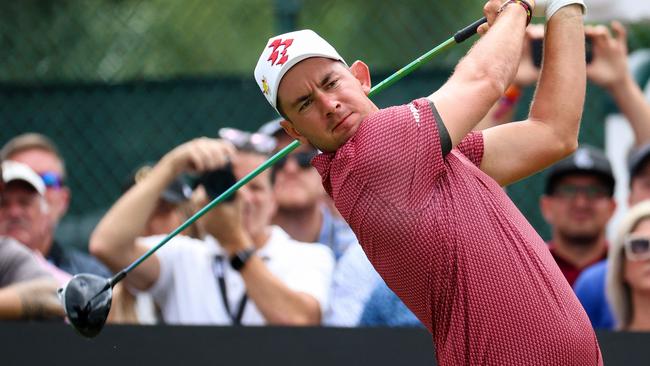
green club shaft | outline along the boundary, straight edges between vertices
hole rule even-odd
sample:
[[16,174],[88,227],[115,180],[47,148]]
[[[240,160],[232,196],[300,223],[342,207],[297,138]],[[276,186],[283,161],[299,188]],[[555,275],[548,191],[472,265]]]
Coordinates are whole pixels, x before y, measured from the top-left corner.
[[[217,205],[221,203],[243,186],[284,157],[297,148],[301,144],[297,139],[275,154],[254,170],[248,174],[193,215],[176,229],[170,233],[157,244],[126,268],[116,274],[110,281],[111,287],[120,281],[130,272],[148,258],[155,252],[177,235],[183,231],[206,213]],[[390,86],[415,70],[428,61],[437,54],[466,39],[475,34],[478,27],[486,21],[485,18],[482,18],[459,31],[452,37],[416,59],[381,82],[372,88],[367,96],[371,97]]]

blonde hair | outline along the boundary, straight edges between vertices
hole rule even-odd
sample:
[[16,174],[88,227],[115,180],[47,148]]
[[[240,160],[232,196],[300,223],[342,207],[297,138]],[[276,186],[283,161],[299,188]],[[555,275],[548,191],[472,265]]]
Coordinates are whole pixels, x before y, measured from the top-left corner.
[[620,223],[615,241],[610,245],[608,256],[606,288],[606,295],[616,322],[616,328],[620,330],[625,330],[630,324],[633,313],[631,298],[631,290],[629,284],[626,283],[624,277],[624,267],[625,263],[624,242],[627,236],[634,231],[640,222],[650,218],[650,200],[646,200],[635,205],[629,210]]

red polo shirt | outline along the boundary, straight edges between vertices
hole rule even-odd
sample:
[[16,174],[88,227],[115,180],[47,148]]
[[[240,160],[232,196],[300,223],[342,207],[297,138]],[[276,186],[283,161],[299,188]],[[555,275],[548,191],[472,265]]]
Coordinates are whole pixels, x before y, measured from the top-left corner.
[[472,132],[451,152],[443,157],[440,135],[432,107],[428,99],[420,99],[406,105],[384,109],[372,114],[362,122],[355,135],[336,152],[317,156],[312,162],[322,176],[324,186],[342,215],[354,231],[370,261],[386,282],[432,333],[439,365],[596,365],[602,363],[596,337],[585,312],[551,256],[544,242],[496,182],[479,169],[483,154],[483,135]]

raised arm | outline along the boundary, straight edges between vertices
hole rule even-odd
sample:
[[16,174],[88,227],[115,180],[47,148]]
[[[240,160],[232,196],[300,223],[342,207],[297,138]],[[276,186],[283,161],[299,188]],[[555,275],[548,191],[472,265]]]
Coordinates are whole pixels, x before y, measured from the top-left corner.
[[585,40],[583,22],[583,6],[576,4],[562,6],[548,21],[545,37],[544,56],[540,78],[529,116],[527,120],[490,128],[484,131],[484,155],[480,168],[502,185],[506,185],[536,172],[573,152],[577,146],[577,139],[584,101],[586,84],[585,55]]
[[[165,155],[142,181],[137,183],[119,199],[101,220],[92,234],[89,247],[92,254],[98,257],[114,271],[121,270],[144,254],[149,248],[135,239],[143,235],[148,221],[154,210],[163,191],[177,176],[186,171],[196,171],[200,172],[217,168],[225,164],[228,158],[234,154],[234,149],[230,144],[223,141],[205,138],[200,138],[188,142],[177,147]],[[143,290],[147,289],[157,280],[160,270],[158,258],[154,255],[132,271],[126,280],[130,285]]]
[[627,45],[627,35],[624,26],[620,23],[615,21],[610,24],[615,36],[604,26],[586,26],[586,35],[591,38],[593,46],[593,62],[587,66],[587,76],[591,81],[607,90],[613,97],[619,109],[628,120],[634,132],[636,147],[650,142],[650,104],[645,98],[641,89],[633,78],[629,70],[627,56],[628,52]]
[[526,9],[522,5],[515,3],[508,3],[498,15],[502,0],[490,0],[483,9],[490,26],[489,30],[473,47],[457,66],[452,76],[439,90],[428,97],[435,105],[451,138],[452,146],[456,146],[483,118],[494,104],[503,94],[513,79],[518,67],[524,41],[527,16]]

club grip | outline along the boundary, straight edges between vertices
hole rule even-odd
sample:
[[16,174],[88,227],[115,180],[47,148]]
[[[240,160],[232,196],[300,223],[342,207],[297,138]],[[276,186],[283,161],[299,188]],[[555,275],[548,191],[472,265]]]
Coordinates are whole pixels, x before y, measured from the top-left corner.
[[478,27],[486,22],[487,22],[487,18],[483,17],[464,28],[460,30],[454,34],[454,39],[456,43],[461,43],[472,36],[477,33]]

